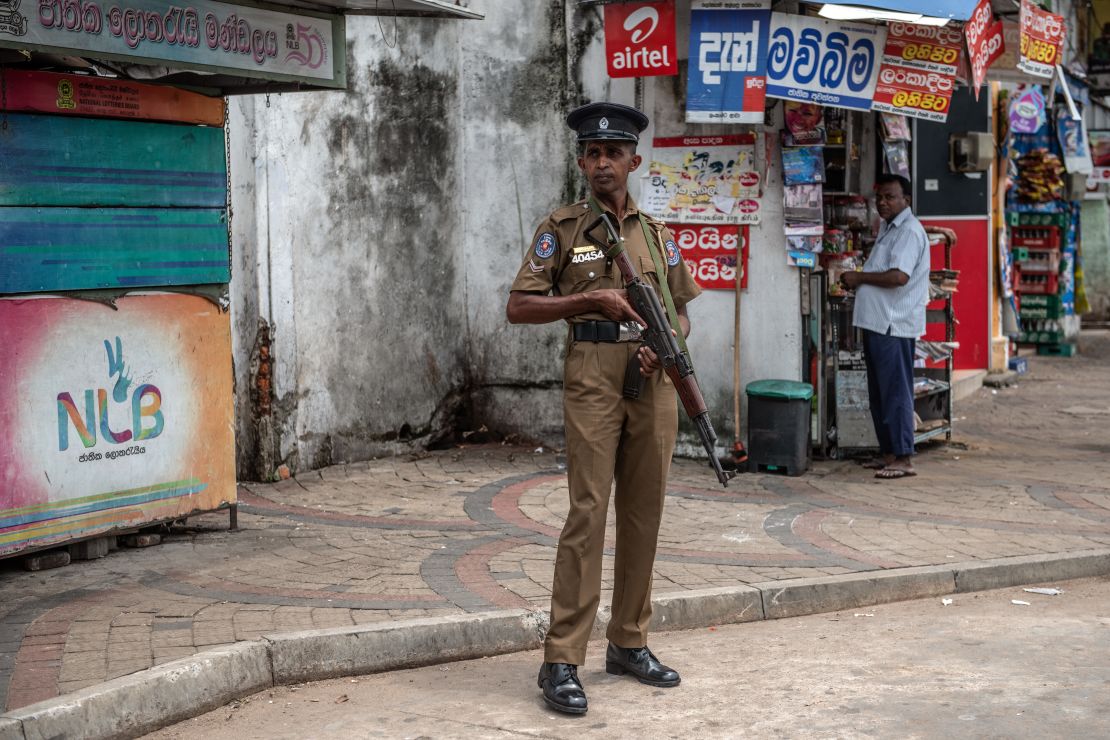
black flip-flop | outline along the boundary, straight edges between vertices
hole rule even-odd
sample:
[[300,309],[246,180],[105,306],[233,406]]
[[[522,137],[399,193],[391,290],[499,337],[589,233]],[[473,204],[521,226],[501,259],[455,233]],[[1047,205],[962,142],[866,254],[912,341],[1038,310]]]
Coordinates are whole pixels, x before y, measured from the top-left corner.
[[880,459],[876,459],[861,464],[863,468],[871,470],[881,470],[887,467],[886,463]]

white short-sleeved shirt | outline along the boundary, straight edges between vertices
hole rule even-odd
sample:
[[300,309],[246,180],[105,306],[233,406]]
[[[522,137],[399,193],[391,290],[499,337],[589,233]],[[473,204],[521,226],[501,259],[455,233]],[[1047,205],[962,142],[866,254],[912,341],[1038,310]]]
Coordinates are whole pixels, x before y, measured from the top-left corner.
[[882,224],[875,244],[863,268],[863,272],[880,273],[896,268],[910,277],[905,285],[894,287],[860,285],[856,290],[853,320],[854,326],[898,337],[917,339],[925,333],[925,311],[928,300],[928,289],[930,266],[929,242],[923,227],[908,206],[889,222]]

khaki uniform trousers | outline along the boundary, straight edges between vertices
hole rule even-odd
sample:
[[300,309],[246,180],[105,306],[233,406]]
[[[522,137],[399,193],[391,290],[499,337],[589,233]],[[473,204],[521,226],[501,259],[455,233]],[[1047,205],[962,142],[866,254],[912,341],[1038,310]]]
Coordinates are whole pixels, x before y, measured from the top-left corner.
[[558,544],[552,593],[551,624],[545,642],[545,661],[582,665],[599,603],[607,508],[615,477],[615,552],[611,617],[606,637],[617,646],[631,648],[646,646],[651,607],[652,574],[667,479],[677,432],[677,396],[673,385],[661,370],[646,379],[640,398],[632,401],[621,396],[626,365],[638,348],[638,343],[573,342],[568,349],[564,371],[564,410],[566,431],[570,510]]

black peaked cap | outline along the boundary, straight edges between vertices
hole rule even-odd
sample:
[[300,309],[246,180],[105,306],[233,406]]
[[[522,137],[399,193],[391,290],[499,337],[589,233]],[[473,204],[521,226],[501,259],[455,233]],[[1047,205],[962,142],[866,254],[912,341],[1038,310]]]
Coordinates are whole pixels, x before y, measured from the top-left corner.
[[577,133],[578,142],[594,140],[617,140],[638,142],[638,134],[648,126],[648,117],[635,108],[617,103],[599,102],[585,105],[570,112],[566,118],[567,125]]

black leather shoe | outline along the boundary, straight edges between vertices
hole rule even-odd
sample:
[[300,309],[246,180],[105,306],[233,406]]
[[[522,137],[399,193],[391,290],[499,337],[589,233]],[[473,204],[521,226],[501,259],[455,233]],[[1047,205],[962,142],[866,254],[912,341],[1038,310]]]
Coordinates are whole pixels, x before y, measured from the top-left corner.
[[680,683],[680,677],[677,672],[661,663],[647,647],[635,648],[623,648],[609,643],[606,653],[606,672],[613,675],[633,674],[641,683],[658,687],[674,687]]
[[587,710],[587,699],[583,688],[579,682],[575,665],[560,663],[552,663],[544,662],[541,667],[537,683],[542,690],[544,702],[554,710],[571,714],[585,714]]

